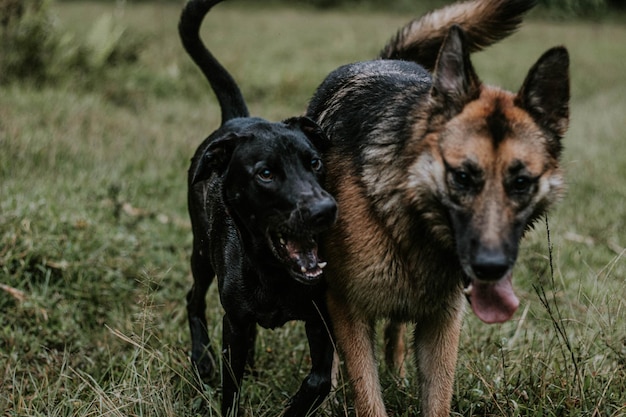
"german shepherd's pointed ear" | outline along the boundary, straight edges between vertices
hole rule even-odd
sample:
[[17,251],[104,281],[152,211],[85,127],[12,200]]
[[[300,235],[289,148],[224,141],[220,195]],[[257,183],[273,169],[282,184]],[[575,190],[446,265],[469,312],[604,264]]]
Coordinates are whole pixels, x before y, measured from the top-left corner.
[[245,137],[234,132],[230,132],[211,141],[202,154],[199,160],[195,165],[191,181],[192,185],[205,180],[215,173],[221,174],[226,168],[229,162],[235,147]]
[[321,152],[327,151],[331,145],[331,141],[320,126],[310,118],[302,116],[304,117],[293,117],[282,121],[289,126],[296,128],[302,131],[316,148]]
[[476,98],[480,92],[481,83],[471,63],[464,32],[459,26],[455,25],[450,28],[446,38],[440,49],[433,75],[433,84],[430,94],[446,117],[450,118],[461,112],[464,106],[470,101]]
[[544,53],[529,71],[525,80],[517,95],[515,103],[528,112],[539,126],[554,136],[551,151],[553,155],[558,156],[561,150],[561,140],[567,130],[569,122],[569,106],[570,92],[569,69],[569,56],[565,47],[555,47]]

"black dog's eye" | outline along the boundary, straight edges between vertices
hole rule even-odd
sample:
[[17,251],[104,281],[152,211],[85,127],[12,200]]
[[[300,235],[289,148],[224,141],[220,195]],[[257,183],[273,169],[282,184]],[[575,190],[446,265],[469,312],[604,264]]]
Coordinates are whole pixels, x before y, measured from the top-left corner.
[[268,168],[264,168],[257,173],[257,177],[263,182],[270,182],[274,179],[274,175],[272,171]]
[[311,161],[311,168],[315,171],[319,171],[322,169],[323,165],[321,159],[317,158],[313,158]]

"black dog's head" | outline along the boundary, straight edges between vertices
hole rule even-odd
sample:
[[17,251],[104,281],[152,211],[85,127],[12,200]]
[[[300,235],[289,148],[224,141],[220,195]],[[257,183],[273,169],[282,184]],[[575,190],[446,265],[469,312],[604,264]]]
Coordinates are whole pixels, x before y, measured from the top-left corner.
[[325,171],[320,152],[327,148],[330,142],[318,125],[308,118],[290,118],[281,123],[271,123],[259,118],[234,119],[228,122],[217,132],[218,136],[211,140],[193,174],[192,184],[217,174],[222,183],[222,197],[228,213],[234,220],[249,256],[257,256],[257,262],[282,266],[299,282],[310,284],[317,282],[325,265],[318,257],[317,235],[331,226],[336,221],[337,209],[335,200],[321,185]]

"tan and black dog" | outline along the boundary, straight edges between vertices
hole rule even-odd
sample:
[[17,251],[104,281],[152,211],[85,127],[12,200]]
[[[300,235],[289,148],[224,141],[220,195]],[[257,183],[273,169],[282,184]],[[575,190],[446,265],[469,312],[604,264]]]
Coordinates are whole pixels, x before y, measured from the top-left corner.
[[356,414],[361,417],[386,416],[374,353],[374,326],[377,319],[389,319],[387,358],[401,360],[396,351],[402,322],[414,322],[414,348],[421,384],[421,407],[426,417],[449,416],[462,317],[467,297],[475,314],[487,324],[509,320],[519,306],[510,281],[521,237],[562,193],[564,185],[559,160],[569,116],[569,58],[565,47],[549,49],[531,68],[517,94],[481,83],[472,66],[469,55],[515,31],[533,0],[476,0],[440,9],[404,27],[382,52],[380,59],[343,66],[331,73],[317,90],[306,114],[320,124],[333,143],[325,157],[328,168],[327,187],[339,203],[339,219],[325,240],[328,284],[328,306],[338,344],[354,389]]
[[320,405],[330,390],[334,348],[331,339],[324,299],[323,263],[318,255],[317,236],[335,223],[337,209],[335,199],[321,187],[325,170],[319,153],[329,145],[329,140],[318,125],[306,117],[294,117],[281,122],[273,122],[250,116],[242,94],[231,76],[205,47],[198,34],[203,18],[219,0],[190,0],[184,7],[178,26],[184,47],[209,81],[219,101],[222,113],[222,125],[202,142],[194,154],[188,175],[188,205],[193,233],[193,247],[191,262],[194,283],[186,299],[192,342],[191,358],[201,377],[214,377],[217,357],[207,332],[205,295],[216,275],[220,298],[224,311],[222,334],[222,416],[237,415],[238,396],[246,364],[252,362],[257,325],[267,328],[276,328],[291,320],[304,320],[311,356],[311,371],[290,401],[283,416],[308,416]]

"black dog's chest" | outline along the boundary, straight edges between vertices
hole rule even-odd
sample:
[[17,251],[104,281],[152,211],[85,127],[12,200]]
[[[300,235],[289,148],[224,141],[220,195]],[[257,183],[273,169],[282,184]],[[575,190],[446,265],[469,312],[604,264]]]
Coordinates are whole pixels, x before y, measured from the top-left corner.
[[253,313],[258,324],[263,327],[272,329],[284,325],[287,321],[296,320],[309,320],[315,313],[314,299],[320,297],[315,297],[311,288],[297,288],[300,286],[295,283],[290,290],[277,292],[275,288],[258,288],[253,300],[255,304]]
[[274,308],[274,305],[264,304],[257,307],[256,311],[254,311],[255,321],[263,328],[272,329],[283,326],[287,321],[294,320],[294,314],[284,308]]
[[258,281],[253,283],[249,282],[244,286],[245,290],[237,296],[231,298],[226,293],[222,303],[230,314],[240,316],[247,321],[254,321],[264,328],[273,329],[279,327],[292,320],[309,320],[315,317],[320,317],[315,304],[320,304],[322,297],[321,287],[311,287],[291,282],[280,284],[264,285]]

